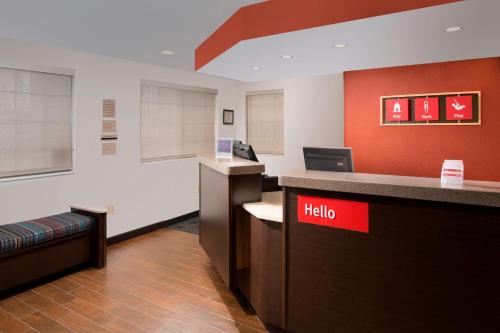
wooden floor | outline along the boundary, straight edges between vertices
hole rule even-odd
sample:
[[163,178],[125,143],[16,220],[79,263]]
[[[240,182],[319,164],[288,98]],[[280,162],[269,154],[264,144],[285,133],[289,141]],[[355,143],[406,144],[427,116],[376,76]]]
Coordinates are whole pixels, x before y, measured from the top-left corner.
[[165,228],[131,240],[108,247],[108,267],[101,270],[87,269],[6,299],[0,301],[0,333],[47,332],[51,333],[66,332],[94,333],[99,332],[203,332],[211,333],[230,332],[265,332],[264,328],[256,316],[245,312],[233,295],[225,286],[199,245],[197,236],[183,232]]

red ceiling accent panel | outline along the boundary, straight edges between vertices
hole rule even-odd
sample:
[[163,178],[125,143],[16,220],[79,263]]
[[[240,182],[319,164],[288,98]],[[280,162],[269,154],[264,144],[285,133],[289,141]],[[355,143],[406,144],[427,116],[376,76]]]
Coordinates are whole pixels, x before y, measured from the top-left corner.
[[324,0],[270,0],[241,8],[199,46],[195,52],[195,69],[197,70],[239,42],[243,40],[283,33],[366,18],[427,7],[461,1],[463,0]]

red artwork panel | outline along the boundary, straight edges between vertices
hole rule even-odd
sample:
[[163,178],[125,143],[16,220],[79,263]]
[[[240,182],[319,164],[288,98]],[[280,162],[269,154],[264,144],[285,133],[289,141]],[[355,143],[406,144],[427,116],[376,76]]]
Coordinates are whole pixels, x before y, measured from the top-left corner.
[[439,101],[438,97],[432,97],[430,98],[415,98],[415,121],[435,121],[439,120]]
[[386,121],[409,121],[409,100],[405,98],[400,99],[385,99],[385,117]]
[[472,100],[472,96],[468,95],[469,96],[452,96],[446,97],[446,120],[473,120]]

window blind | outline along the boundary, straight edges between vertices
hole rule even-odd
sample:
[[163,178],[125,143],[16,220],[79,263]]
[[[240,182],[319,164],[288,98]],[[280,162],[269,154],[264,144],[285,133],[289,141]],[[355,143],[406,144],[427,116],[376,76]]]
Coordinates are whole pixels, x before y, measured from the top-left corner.
[[72,128],[71,124],[72,92],[72,76],[14,69],[0,68],[0,178],[60,171],[67,171],[72,169]]
[[283,121],[284,117],[283,92],[277,93],[263,93],[247,95],[246,99],[247,111],[247,141],[253,148],[256,153],[279,154],[283,154],[284,148],[284,125]]
[[157,85],[141,84],[141,158],[143,162],[178,158],[191,157],[202,152],[213,152],[215,141],[215,93],[168,87]]

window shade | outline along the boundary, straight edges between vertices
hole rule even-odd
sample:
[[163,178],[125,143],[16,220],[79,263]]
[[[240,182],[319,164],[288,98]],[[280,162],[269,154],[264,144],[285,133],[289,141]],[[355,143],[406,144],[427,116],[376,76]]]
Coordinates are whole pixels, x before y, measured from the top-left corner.
[[283,121],[284,117],[283,100],[283,92],[278,93],[267,93],[247,95],[246,106],[247,104],[247,142],[252,145],[255,152],[259,153],[278,154],[283,154],[284,138],[284,128]]
[[145,84],[141,88],[141,158],[143,162],[195,156],[198,152],[214,152],[215,136],[215,93],[196,91]]
[[71,118],[72,96],[72,76],[13,69],[0,68],[0,178],[60,171],[67,171],[72,169],[72,133]]

